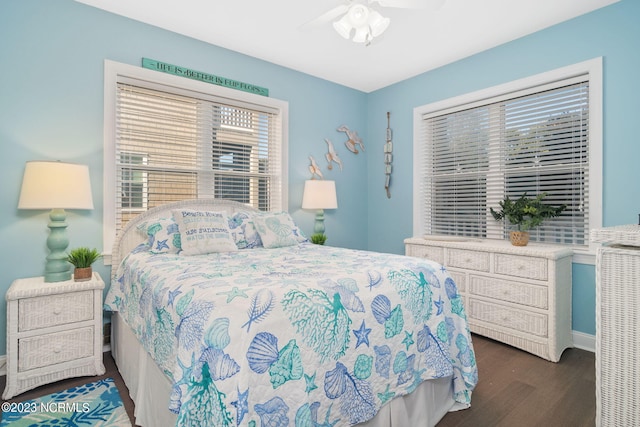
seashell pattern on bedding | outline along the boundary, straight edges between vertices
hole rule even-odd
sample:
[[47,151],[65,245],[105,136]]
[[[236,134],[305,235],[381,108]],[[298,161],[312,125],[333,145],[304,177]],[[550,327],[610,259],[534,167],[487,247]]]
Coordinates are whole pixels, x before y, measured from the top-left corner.
[[392,399],[412,392],[424,380],[452,376],[455,401],[468,406],[477,380],[477,368],[464,308],[455,284],[443,266],[423,259],[301,243],[291,246],[269,249],[262,248],[191,256],[168,253],[153,254],[144,244],[125,257],[115,275],[105,301],[106,310],[119,311],[151,356],[173,382],[172,400],[161,404],[178,414],[178,425],[221,426],[350,426],[370,419]]

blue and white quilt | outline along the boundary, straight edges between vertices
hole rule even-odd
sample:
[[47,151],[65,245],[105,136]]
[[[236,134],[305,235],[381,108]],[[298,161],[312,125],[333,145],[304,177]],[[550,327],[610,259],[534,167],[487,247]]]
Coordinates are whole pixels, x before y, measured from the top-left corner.
[[140,246],[122,261],[105,301],[106,310],[119,311],[144,346],[174,383],[169,409],[178,414],[178,425],[220,426],[349,426],[372,419],[381,407],[395,397],[411,393],[423,380],[452,376],[455,401],[468,406],[477,378],[475,358],[462,300],[451,277],[442,266],[425,259],[304,244],[274,249],[263,248],[193,256],[150,253],[147,246]]

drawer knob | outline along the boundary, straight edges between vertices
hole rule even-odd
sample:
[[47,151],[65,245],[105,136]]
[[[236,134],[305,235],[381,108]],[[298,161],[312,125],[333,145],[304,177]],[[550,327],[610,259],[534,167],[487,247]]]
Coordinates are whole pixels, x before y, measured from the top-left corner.
[[470,263],[471,261],[471,259],[470,258],[466,258],[465,261],[465,263]]
[[56,353],[60,353],[62,348],[61,347],[60,345],[56,345],[53,350],[55,354]]
[[62,308],[60,307],[55,307],[53,311],[53,314],[56,315],[60,315],[62,312]]

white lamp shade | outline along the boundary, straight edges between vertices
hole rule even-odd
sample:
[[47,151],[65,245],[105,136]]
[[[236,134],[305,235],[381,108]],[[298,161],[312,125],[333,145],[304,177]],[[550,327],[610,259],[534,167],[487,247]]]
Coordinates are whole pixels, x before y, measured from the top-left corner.
[[18,206],[19,209],[94,209],[88,167],[84,165],[50,161],[34,161],[26,163]]
[[303,209],[337,209],[337,201],[335,181],[325,180],[306,180],[304,188],[302,206]]

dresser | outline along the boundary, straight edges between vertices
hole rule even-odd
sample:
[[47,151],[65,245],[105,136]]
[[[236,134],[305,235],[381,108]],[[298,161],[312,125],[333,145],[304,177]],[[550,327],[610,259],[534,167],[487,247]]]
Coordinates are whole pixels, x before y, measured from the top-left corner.
[[625,225],[591,230],[591,241],[605,244],[598,249],[596,259],[596,426],[615,427],[636,427],[640,425],[640,225]]
[[471,331],[521,349],[553,362],[558,362],[564,349],[572,347],[571,308],[572,278],[572,249],[531,243],[523,247],[512,246],[509,241],[453,238],[439,239],[411,238],[404,240],[406,255],[430,259],[444,265],[454,280],[463,299]]
[[102,355],[102,329],[103,325],[102,306],[104,283],[99,274],[95,273],[89,281],[76,282],[72,280],[59,282],[45,283],[43,277],[37,277],[15,280],[6,294],[7,306],[7,376],[3,399],[7,400],[16,395],[44,384],[55,382],[66,378],[93,375],[102,375],[105,371]]

